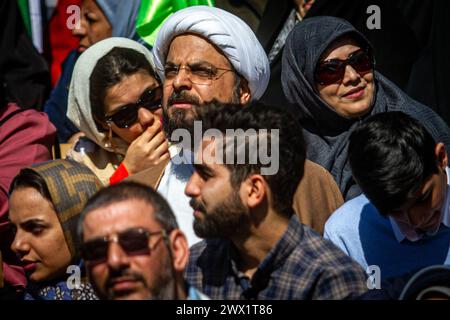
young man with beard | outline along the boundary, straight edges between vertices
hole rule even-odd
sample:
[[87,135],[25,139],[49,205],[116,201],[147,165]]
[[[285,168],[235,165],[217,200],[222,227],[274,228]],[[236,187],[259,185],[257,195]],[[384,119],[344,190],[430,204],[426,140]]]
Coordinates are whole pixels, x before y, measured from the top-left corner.
[[[201,106],[214,100],[224,103],[235,103],[244,105],[253,100],[258,100],[265,92],[270,75],[270,67],[264,50],[251,29],[239,18],[223,10],[214,7],[195,6],[178,11],[168,18],[159,31],[153,51],[155,63],[159,75],[163,81],[164,90],[162,106],[163,110],[163,124],[168,138],[171,143],[172,154],[181,152],[173,133],[179,128],[192,129],[194,118],[193,106],[197,105]],[[323,225],[331,213],[344,202],[337,186],[330,174],[323,168],[309,161],[305,161],[305,177],[295,193],[293,205],[302,222],[310,226],[320,233],[323,231]],[[164,175],[158,190],[167,198],[179,198],[180,208],[172,207],[177,214],[189,202],[178,193],[180,188],[185,186],[186,181],[180,182],[179,175]],[[177,167],[172,160],[165,172]],[[184,158],[189,158],[189,152],[182,151]],[[294,134],[301,134],[300,130]]]
[[206,297],[187,284],[183,278],[183,272],[188,260],[189,252],[186,237],[178,227],[175,216],[166,201],[156,192],[146,186],[131,182],[124,182],[103,189],[87,202],[79,222],[78,229],[81,244],[81,252],[84,259],[90,280],[98,296],[102,299],[131,299],[135,300],[148,299],[205,299]]
[[[191,247],[191,256],[185,273],[188,281],[202,290],[213,299],[343,299],[358,296],[367,290],[365,274],[361,267],[330,242],[322,238],[308,227],[301,224],[292,207],[293,196],[303,175],[303,164],[305,160],[305,145],[299,125],[289,116],[278,108],[253,103],[246,107],[210,104],[197,109],[196,117],[202,122],[204,132],[213,129],[222,133],[223,137],[203,137],[200,147],[196,154],[195,171],[187,184],[185,192],[191,199],[191,204],[194,210],[194,230],[198,236],[207,239]],[[255,161],[248,161],[255,153],[250,144],[253,138],[240,139],[229,135],[229,129],[248,131],[254,129],[258,140],[257,148],[262,148],[264,139],[271,145],[271,157],[277,157],[278,171],[270,175],[266,173],[262,158]],[[233,157],[229,157],[229,150],[238,150]],[[247,161],[236,161],[243,158]]]

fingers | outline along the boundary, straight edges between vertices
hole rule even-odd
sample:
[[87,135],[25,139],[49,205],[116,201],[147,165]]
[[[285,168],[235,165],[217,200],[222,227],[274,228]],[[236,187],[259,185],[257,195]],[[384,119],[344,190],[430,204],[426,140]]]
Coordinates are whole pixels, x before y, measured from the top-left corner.
[[154,157],[156,158],[160,158],[165,154],[169,155],[170,158],[170,155],[168,149],[168,143],[166,139],[165,141],[158,146],[153,153]]
[[153,121],[152,125],[146,128],[146,129],[141,135],[141,136],[137,138],[145,142],[150,142],[155,136],[156,135],[160,133],[163,133],[162,129],[162,125],[160,121]]

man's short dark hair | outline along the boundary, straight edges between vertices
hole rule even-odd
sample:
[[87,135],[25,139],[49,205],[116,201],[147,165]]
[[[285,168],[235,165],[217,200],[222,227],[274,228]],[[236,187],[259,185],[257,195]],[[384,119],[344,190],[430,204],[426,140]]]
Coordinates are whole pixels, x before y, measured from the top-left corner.
[[[306,150],[301,127],[294,117],[280,107],[264,105],[260,102],[253,102],[245,106],[238,104],[224,104],[215,101],[195,108],[196,112],[195,120],[202,122],[203,133],[210,129],[216,129],[225,135],[227,129],[241,129],[245,131],[249,129],[261,130],[267,129],[268,151],[272,142],[271,130],[279,129],[279,164],[276,174],[264,175],[272,194],[274,208],[281,213],[291,213],[294,194],[303,175]],[[230,170],[232,186],[237,188],[247,178],[252,174],[261,173],[261,169],[267,166],[258,159],[254,165],[249,160],[249,155],[246,151],[245,164],[239,164],[236,160],[231,164],[223,164]],[[246,140],[246,150],[250,149]]]
[[387,112],[372,116],[358,126],[350,136],[349,149],[349,160],[354,178],[367,197],[383,215],[388,215],[391,211],[399,208],[412,198],[425,180],[438,171],[438,165],[435,153],[436,143],[432,137],[418,121],[401,112]]
[[[154,219],[169,233],[173,230],[178,228],[178,226],[175,215],[167,202],[160,194],[148,186],[133,182],[123,182],[103,188],[91,198],[88,201],[81,214],[78,226],[78,235],[81,243],[83,240],[83,223],[86,216],[90,212],[109,205],[133,199],[143,201],[152,207],[154,211]],[[142,214],[146,214],[144,211]]]

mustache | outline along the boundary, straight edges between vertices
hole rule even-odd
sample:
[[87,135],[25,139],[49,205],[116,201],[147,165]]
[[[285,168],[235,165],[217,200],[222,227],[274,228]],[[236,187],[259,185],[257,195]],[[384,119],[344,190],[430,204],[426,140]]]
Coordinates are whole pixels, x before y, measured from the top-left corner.
[[143,275],[137,272],[129,270],[119,270],[111,272],[105,284],[106,288],[111,288],[114,284],[114,283],[117,279],[124,278],[134,281],[139,282],[143,282],[146,287],[147,283]]
[[194,210],[195,211],[200,211],[206,213],[206,207],[205,209],[204,205],[197,201],[193,198],[191,198],[190,202],[189,200],[189,204]]
[[186,102],[193,105],[200,105],[200,101],[198,97],[197,96],[186,91],[181,91],[179,92],[173,92],[169,98],[168,101],[168,105],[171,106],[175,103],[178,102]]

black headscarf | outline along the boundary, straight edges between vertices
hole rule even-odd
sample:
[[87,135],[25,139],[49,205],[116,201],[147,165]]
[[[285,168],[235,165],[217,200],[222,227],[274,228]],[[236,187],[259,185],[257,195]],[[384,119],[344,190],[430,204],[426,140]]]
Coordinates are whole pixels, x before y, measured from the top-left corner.
[[[308,145],[308,158],[329,170],[335,179],[345,199],[348,200],[362,193],[353,178],[348,161],[348,139],[355,126],[362,119],[341,116],[321,98],[316,88],[314,78],[314,71],[321,56],[332,42],[343,35],[349,35],[359,43],[372,47],[367,39],[345,20],[339,18],[322,16],[310,18],[296,25],[286,41],[282,64],[282,83],[284,92],[288,100],[298,108],[300,119]],[[375,70],[374,74],[375,94],[372,109],[365,117],[382,112],[393,111],[401,111],[420,121],[437,142],[443,142],[450,152],[450,130],[441,118],[429,108],[417,102],[409,97],[394,84]]]

